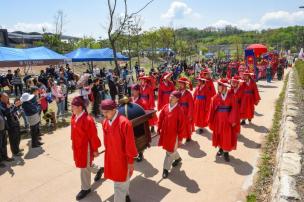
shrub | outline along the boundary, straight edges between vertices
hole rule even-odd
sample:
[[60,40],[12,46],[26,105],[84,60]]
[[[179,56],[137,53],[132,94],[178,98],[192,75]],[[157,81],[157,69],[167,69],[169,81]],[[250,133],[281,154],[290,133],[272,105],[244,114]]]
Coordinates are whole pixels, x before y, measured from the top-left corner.
[[302,87],[303,89],[304,87],[304,61],[302,60],[298,60],[295,65],[296,71],[297,71],[300,84]]

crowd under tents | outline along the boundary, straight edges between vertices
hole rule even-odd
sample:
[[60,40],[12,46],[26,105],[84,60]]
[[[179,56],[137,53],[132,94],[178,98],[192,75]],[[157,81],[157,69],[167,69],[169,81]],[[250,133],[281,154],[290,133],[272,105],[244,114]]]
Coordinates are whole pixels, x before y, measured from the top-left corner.
[[39,47],[22,49],[16,48],[0,47],[0,67],[17,67],[24,66],[22,67],[31,66],[49,65],[54,64],[61,64],[69,61],[69,58],[56,52],[49,49],[45,47]]

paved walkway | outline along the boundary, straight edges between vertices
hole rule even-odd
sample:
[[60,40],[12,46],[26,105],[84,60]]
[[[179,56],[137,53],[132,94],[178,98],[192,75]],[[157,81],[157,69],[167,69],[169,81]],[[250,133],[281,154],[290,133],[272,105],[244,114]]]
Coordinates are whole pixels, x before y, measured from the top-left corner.
[[[206,132],[202,135],[193,134],[193,141],[182,146],[179,151],[183,160],[182,165],[172,170],[168,179],[162,180],[162,168],[165,152],[160,148],[156,146],[157,138],[153,139],[154,145],[144,153],[146,160],[135,165],[135,172],[131,180],[130,193],[132,201],[138,202],[161,201],[191,201],[204,202],[211,201],[224,202],[245,201],[247,190],[252,183],[260,150],[261,144],[268,130],[271,126],[275,103],[284,83],[276,81],[269,85],[262,81],[258,83],[262,99],[256,110],[255,117],[252,124],[243,127],[238,143],[238,150],[231,152],[231,163],[226,163],[220,158],[215,157],[217,150],[211,146],[210,132]],[[52,134],[46,134],[43,138],[44,146],[40,149],[28,149],[28,140],[22,140],[21,147],[25,149],[25,156],[8,165],[6,169],[0,169],[0,202],[10,201],[47,202],[66,202],[75,201],[75,196],[80,189],[80,183],[79,170],[75,168],[72,158],[70,135],[70,127],[59,130]],[[113,201],[113,183],[107,180],[93,185],[93,191],[84,201],[98,202],[103,201]],[[99,156],[95,162],[103,165],[103,156]],[[100,124],[98,124],[99,135],[102,139]]]

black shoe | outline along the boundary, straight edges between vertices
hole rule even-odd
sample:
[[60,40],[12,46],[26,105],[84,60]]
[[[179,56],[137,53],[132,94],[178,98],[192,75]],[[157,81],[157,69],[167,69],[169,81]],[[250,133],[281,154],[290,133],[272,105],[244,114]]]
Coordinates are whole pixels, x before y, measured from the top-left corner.
[[35,143],[33,144],[32,142],[32,148],[36,148],[41,147],[42,143],[38,142],[39,143]]
[[191,138],[187,138],[186,141],[186,142],[190,142],[192,139]]
[[131,202],[130,196],[128,195],[126,195],[126,202]]
[[246,121],[244,120],[242,120],[240,124],[241,125],[246,125]]
[[3,163],[1,162],[0,162],[0,168],[3,168],[7,166]]
[[38,142],[37,145],[41,146],[45,143],[40,142]]
[[143,159],[143,153],[141,152],[140,151],[137,157],[136,156],[136,161],[139,162],[141,162]]
[[11,162],[15,160],[14,158],[13,158],[6,157],[2,159],[7,162]]
[[229,152],[228,154],[228,152],[224,152],[224,158],[226,162],[230,162]]
[[104,169],[105,168],[101,167],[96,174],[94,178],[95,183],[96,182],[100,180],[103,173],[104,173]]
[[179,158],[172,163],[172,167],[176,167],[182,160],[183,159]]
[[91,189],[87,190],[82,190],[77,194],[76,199],[78,201],[86,197],[91,191]]
[[13,154],[13,156],[19,157],[24,155],[23,154],[20,150],[17,154]]
[[223,150],[220,148],[216,155],[218,156],[222,156],[223,154]]
[[164,169],[163,172],[162,176],[165,180],[167,178],[169,173],[168,170]]

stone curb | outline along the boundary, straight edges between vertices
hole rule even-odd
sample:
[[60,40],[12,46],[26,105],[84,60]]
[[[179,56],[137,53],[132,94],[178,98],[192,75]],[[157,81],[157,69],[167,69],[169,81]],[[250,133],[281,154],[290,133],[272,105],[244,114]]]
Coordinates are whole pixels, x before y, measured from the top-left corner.
[[297,191],[296,186],[296,178],[301,172],[301,156],[303,152],[303,147],[302,143],[298,139],[298,135],[296,132],[296,125],[294,120],[298,114],[298,110],[296,98],[297,86],[295,82],[294,74],[295,74],[294,70],[291,70],[289,76],[285,97],[283,108],[283,113],[281,123],[280,134],[280,138],[278,147],[276,155],[276,167],[274,171],[274,177],[271,196],[271,201],[276,202],[283,202],[290,201],[301,200],[300,196]]

